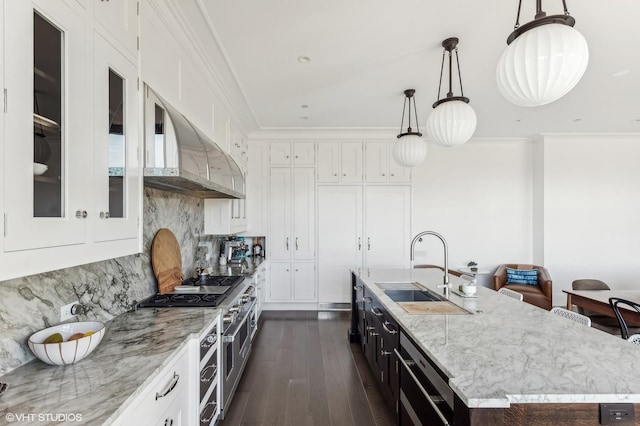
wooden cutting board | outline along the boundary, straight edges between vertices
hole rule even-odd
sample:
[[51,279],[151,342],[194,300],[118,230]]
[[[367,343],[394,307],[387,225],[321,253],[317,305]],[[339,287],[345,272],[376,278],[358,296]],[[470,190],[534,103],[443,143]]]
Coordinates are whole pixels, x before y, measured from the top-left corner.
[[464,314],[470,314],[467,311],[452,303],[445,301],[440,302],[400,302],[397,304],[410,314],[430,314],[441,315]]
[[158,290],[160,294],[164,294],[173,292],[174,287],[179,286],[184,278],[182,271],[181,253],[177,240],[173,232],[166,228],[162,228],[155,235],[152,243],[151,252],[151,261],[154,274],[158,282]]

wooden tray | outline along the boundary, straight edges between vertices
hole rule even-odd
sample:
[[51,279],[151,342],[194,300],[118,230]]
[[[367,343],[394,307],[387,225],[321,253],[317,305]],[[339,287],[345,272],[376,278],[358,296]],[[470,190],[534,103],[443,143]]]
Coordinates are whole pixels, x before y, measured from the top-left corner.
[[171,293],[176,286],[180,285],[184,277],[182,271],[181,252],[175,235],[168,228],[162,228],[155,235],[152,243],[151,252],[151,261],[154,274],[158,282],[158,290],[160,294]]

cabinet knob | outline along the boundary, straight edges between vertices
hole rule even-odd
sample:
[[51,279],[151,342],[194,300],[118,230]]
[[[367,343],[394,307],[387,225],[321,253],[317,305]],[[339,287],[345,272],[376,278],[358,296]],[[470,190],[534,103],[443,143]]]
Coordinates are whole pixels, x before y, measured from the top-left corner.
[[334,176],[338,176],[337,172],[336,174],[335,172]]
[[76,218],[87,218],[88,214],[87,215],[87,211],[81,210],[83,211],[80,210],[76,211]]
[[285,158],[289,159],[289,155],[286,155]]
[[99,216],[101,220],[102,219],[107,219],[111,216],[110,215],[108,211],[106,212],[100,212]]
[[343,176],[347,176],[346,172],[345,174],[344,172]]
[[385,173],[382,173],[382,176],[385,176]]

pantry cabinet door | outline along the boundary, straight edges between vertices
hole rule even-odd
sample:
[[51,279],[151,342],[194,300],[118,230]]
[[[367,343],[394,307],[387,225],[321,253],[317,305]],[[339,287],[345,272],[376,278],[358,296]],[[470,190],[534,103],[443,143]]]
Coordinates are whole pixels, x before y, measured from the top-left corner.
[[274,260],[290,260],[294,242],[291,233],[291,168],[270,168],[269,173],[269,224],[268,243],[269,257]]
[[133,238],[138,234],[141,177],[138,160],[138,109],[137,68],[100,35],[96,33],[94,47],[94,88],[95,92],[94,117],[95,164],[94,173],[95,186],[94,191],[94,208],[91,215],[95,224],[95,241],[104,241]]
[[386,268],[407,267],[409,262],[410,228],[410,186],[392,186],[375,186],[367,187],[365,193],[365,232],[366,236],[365,247],[365,262],[367,268]]
[[310,260],[315,258],[315,170],[309,167],[301,168],[293,168],[293,236],[292,246],[293,255],[295,260]]
[[318,299],[320,303],[346,303],[350,301],[351,289],[350,270],[357,272],[362,266],[363,242],[363,186],[319,186],[318,191]]
[[5,1],[4,30],[5,37],[11,37],[11,43],[5,43],[5,83],[6,91],[4,178],[5,182],[5,251],[13,251],[84,243],[90,207],[87,202],[90,188],[90,171],[93,165],[92,154],[91,109],[88,79],[86,25],[84,19],[62,1]]

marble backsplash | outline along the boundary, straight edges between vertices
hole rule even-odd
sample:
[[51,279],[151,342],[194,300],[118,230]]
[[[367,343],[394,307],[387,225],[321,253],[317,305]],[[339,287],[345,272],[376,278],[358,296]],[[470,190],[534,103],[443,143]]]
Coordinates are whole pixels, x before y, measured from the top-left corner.
[[0,371],[0,375],[18,367],[34,358],[26,343],[29,336],[35,331],[60,323],[60,307],[77,300],[87,308],[86,313],[78,316],[80,320],[92,320],[107,321],[131,309],[136,302],[157,292],[157,284],[151,267],[150,250],[154,234],[161,228],[169,228],[175,234],[181,249],[184,275],[191,275],[197,262],[196,255],[203,256],[203,250],[197,246],[200,241],[212,241],[214,260],[219,254],[219,237],[200,235],[203,229],[204,207],[203,200],[162,191],[145,188],[143,211],[144,224],[143,233],[143,253],[0,282]]

